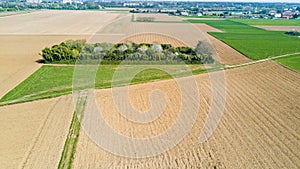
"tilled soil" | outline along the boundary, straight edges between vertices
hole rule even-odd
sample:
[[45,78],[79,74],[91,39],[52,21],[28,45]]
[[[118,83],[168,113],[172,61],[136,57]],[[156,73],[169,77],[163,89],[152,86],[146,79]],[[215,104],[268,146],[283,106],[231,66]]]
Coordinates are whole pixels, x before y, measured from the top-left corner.
[[[209,77],[218,77],[213,80],[216,86],[212,88],[207,74],[197,75],[196,79],[199,91],[200,101],[188,98],[191,102],[200,103],[200,108],[196,122],[186,137],[172,149],[156,156],[138,159],[128,158],[115,155],[97,146],[95,142],[91,140],[84,129],[81,131],[73,166],[75,168],[215,168],[299,168],[300,161],[299,146],[300,133],[299,129],[300,119],[299,115],[300,109],[300,92],[299,88],[300,80],[299,74],[284,68],[272,61],[233,69],[225,70],[226,88],[226,97],[224,114],[217,128],[209,139],[203,143],[199,143],[199,136],[212,103],[220,104],[221,96],[213,100],[211,96],[213,90],[221,94],[222,83],[221,78],[222,72],[215,72]],[[182,100],[178,86],[174,80],[161,81],[131,86],[129,88],[129,100],[137,110],[146,111],[150,108],[149,95],[153,89],[159,89],[164,95],[167,104],[161,116],[152,122],[143,124],[130,121],[119,114],[113,101],[111,89],[100,90],[96,92],[97,101],[101,114],[109,125],[118,132],[130,138],[150,138],[168,130],[179,116],[180,104]],[[120,140],[106,140],[113,143],[119,143]],[[100,138],[104,143],[106,138]],[[162,144],[168,140],[161,140]],[[133,150],[137,153],[141,150]],[[144,151],[147,151],[146,144]],[[214,119],[218,119],[215,115]]]

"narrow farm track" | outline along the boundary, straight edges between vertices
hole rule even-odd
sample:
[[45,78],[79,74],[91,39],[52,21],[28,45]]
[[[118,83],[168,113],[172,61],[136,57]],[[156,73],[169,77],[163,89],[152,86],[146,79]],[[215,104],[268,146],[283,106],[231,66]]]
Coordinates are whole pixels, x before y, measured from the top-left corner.
[[[199,143],[199,136],[212,101],[211,94],[211,90],[216,90],[220,93],[219,88],[211,89],[211,85],[207,74],[197,75],[196,78],[200,93],[200,110],[195,124],[190,132],[177,146],[170,150],[157,156],[153,157],[138,159],[133,159],[120,157],[107,152],[97,146],[87,135],[85,130],[81,130],[73,167],[77,168],[215,168],[300,168],[300,153],[299,149],[300,132],[299,128],[300,120],[300,86],[300,75],[283,67],[272,61],[268,61],[252,65],[231,69],[225,71],[226,79],[226,90],[227,94],[226,98],[225,109],[223,116],[216,131],[208,141],[202,144]],[[105,119],[109,125],[121,134],[134,138],[138,137],[147,138],[157,135],[167,130],[174,122],[178,116],[177,112],[180,107],[180,92],[174,80],[166,80],[162,81],[130,86],[129,98],[135,108],[142,111],[146,111],[150,108],[149,95],[153,89],[158,89],[164,93],[166,98],[167,104],[163,114],[156,120],[148,124],[132,123],[119,114],[114,105],[112,100],[111,89],[98,90],[96,95],[101,114]],[[221,86],[221,81],[217,79],[216,83]]]

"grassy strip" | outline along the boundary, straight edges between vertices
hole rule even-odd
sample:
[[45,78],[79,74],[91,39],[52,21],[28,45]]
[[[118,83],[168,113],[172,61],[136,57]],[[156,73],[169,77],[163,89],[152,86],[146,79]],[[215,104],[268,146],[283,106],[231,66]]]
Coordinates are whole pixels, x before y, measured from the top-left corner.
[[72,164],[74,159],[74,156],[76,151],[76,147],[78,142],[81,126],[81,124],[80,124],[83,118],[85,105],[86,105],[86,97],[82,98],[79,99],[77,103],[76,109],[73,115],[71,124],[69,130],[68,135],[65,142],[63,151],[61,157],[58,167],[58,169],[68,169],[72,168]]
[[[73,78],[74,66],[43,66],[28,78],[4,96],[0,101],[0,106],[42,99],[55,97],[71,93],[72,91],[72,82]],[[172,78],[170,75],[163,71],[158,69],[153,69],[151,65],[140,65],[147,70],[139,72],[131,81],[131,85],[132,84],[142,83],[152,81]],[[112,79],[114,74],[117,69],[121,69],[118,65],[101,65],[99,69],[96,74],[95,83],[95,88],[99,89],[102,88],[107,88],[111,87],[112,83]],[[182,69],[182,67],[177,65],[165,65],[166,69],[172,70],[175,74],[176,77],[188,76],[188,69]],[[207,71],[202,65],[189,65],[190,69],[191,69],[193,74],[198,74],[203,73]],[[119,80],[115,83],[120,86],[125,85],[125,82],[129,79],[123,78],[125,79],[117,79]],[[136,67],[137,66],[127,65],[123,68],[129,71],[135,71]],[[211,71],[218,70],[223,66],[215,63],[210,70]]]
[[250,25],[267,26],[300,26],[300,21],[299,19],[295,20],[297,19],[232,19],[230,20],[234,21]]
[[80,129],[81,127],[80,122],[77,117],[76,114],[76,112],[74,112],[68,135],[65,142],[63,151],[61,157],[58,167],[58,169],[70,169],[72,166],[73,161],[76,150],[77,143],[79,138]]
[[210,34],[224,42],[240,52],[245,55],[254,60],[264,59],[269,57],[292,53],[300,52],[300,38],[286,35],[285,36],[284,32],[274,31],[269,31],[257,28],[243,23],[237,22],[230,20],[188,20],[188,22],[195,23],[204,23],[216,28],[220,29],[224,31],[224,33],[215,32],[211,32]]
[[131,20],[131,22],[135,22],[135,18],[134,13],[132,13]]
[[290,69],[294,70],[299,73],[300,73],[300,55],[294,55],[296,56],[291,56],[282,58],[274,59],[274,60],[278,62],[284,66]]

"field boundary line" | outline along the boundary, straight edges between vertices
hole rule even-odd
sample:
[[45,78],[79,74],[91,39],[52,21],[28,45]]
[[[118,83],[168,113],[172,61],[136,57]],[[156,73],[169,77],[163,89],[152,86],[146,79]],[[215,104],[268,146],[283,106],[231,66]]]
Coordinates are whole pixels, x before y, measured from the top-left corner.
[[296,53],[287,54],[276,56],[271,57],[263,59],[258,60],[245,63],[233,65],[225,65],[225,68],[235,68],[239,67],[246,66],[254,64],[263,62],[276,59],[290,56],[299,55],[300,53],[300,52],[296,52]]

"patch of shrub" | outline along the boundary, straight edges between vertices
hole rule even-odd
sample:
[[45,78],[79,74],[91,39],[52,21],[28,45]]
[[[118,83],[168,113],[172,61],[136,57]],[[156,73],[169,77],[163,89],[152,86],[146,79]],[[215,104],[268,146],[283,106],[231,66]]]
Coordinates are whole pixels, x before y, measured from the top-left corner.
[[188,47],[174,47],[169,44],[150,44],[120,43],[116,44],[104,43],[88,44],[81,40],[69,40],[53,46],[51,48],[47,47],[42,50],[42,55],[46,63],[68,63],[73,64],[77,61],[83,61],[86,63],[95,63],[94,61],[101,59],[103,63],[110,64],[114,64],[122,62],[120,61],[125,61],[128,63],[137,63],[139,62],[143,64],[147,62],[156,63],[170,63],[170,64],[183,62],[187,64],[210,64],[215,62],[212,56],[212,52],[213,48],[209,44],[205,42],[199,42],[195,49]]

